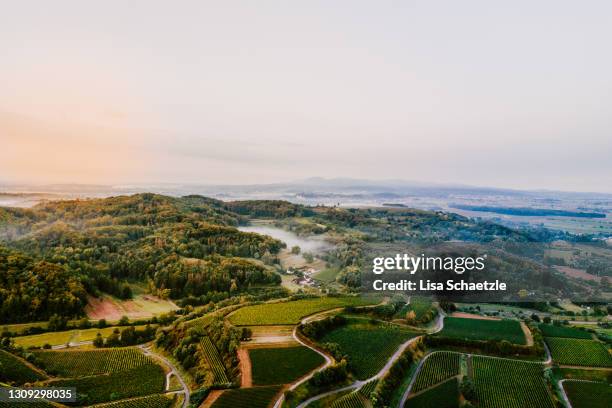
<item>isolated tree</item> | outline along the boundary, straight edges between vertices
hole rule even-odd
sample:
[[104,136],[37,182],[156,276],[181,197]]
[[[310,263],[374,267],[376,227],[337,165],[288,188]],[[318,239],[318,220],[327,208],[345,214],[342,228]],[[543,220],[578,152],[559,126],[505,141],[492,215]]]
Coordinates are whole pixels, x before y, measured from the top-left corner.
[[124,317],[123,315],[119,321],[119,325],[121,326],[124,326],[129,324],[129,319],[128,317],[124,315]]
[[97,328],[103,328],[107,327],[107,323],[105,319],[99,319],[97,323]]
[[104,345],[104,341],[101,334],[99,333],[98,332],[93,342],[94,347],[99,348],[103,347]]
[[301,248],[297,245],[296,245],[291,248],[291,253],[297,255],[301,252]]

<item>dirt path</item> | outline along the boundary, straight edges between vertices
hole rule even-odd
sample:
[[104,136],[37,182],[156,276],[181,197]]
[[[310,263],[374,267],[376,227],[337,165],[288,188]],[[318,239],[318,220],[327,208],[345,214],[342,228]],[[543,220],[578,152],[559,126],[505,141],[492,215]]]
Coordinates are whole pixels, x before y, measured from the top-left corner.
[[225,390],[214,390],[210,392],[208,396],[205,400],[200,406],[199,408],[210,408],[214,403],[222,394]]
[[247,349],[242,347],[238,349],[237,354],[239,359],[239,363],[241,375],[241,388],[245,388],[252,387],[252,370],[251,361]]
[[526,345],[530,347],[534,345],[533,335],[527,325],[522,321],[520,321],[521,330],[522,329],[526,339],[527,344]]

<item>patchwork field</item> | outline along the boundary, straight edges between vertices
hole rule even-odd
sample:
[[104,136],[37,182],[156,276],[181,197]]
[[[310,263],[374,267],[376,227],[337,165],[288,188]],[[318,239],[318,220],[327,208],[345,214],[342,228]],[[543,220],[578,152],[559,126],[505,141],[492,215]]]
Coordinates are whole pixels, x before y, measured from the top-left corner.
[[444,329],[437,335],[442,336],[466,339],[471,340],[506,340],[512,343],[524,345],[526,344],[525,336],[519,322],[514,320],[486,320],[449,317],[444,319]]
[[433,352],[427,359],[423,365],[417,377],[412,389],[413,394],[439,383],[453,376],[459,375],[460,371],[460,364],[461,356],[459,353],[447,352]]
[[439,385],[425,391],[406,400],[404,408],[455,408],[459,407],[459,391],[457,378],[452,378]]
[[568,338],[550,337],[546,337],[545,340],[549,347],[554,361],[559,364],[566,365],[602,367],[612,367],[612,358],[608,350],[603,344],[593,340],[574,339]]
[[18,357],[5,351],[0,349],[0,381],[9,383],[15,385],[23,385],[21,384],[37,381],[46,378],[45,376],[32,368],[24,361]]
[[261,325],[289,325],[299,323],[303,317],[319,312],[340,307],[353,306],[358,306],[377,303],[370,298],[352,297],[325,297],[319,298],[304,299],[295,301],[274,303],[268,303],[244,307],[229,315],[229,319],[231,323],[238,326]]
[[256,348],[248,350],[252,367],[252,377],[254,385],[262,385],[285,384],[290,383],[306,374],[317,367],[323,364],[324,360],[322,356],[306,347],[301,346],[297,347],[275,348]]
[[549,324],[541,324],[537,327],[539,327],[543,335],[549,337],[560,337],[582,339],[593,339],[592,334],[583,330],[562,326],[558,326]]
[[281,387],[279,386],[262,386],[264,387],[241,388],[228,390],[223,392],[216,401],[212,404],[212,408],[235,408],[239,407],[260,408],[266,408],[270,403],[276,394],[280,391]]
[[609,408],[610,404],[612,401],[612,386],[606,383],[598,382],[574,381],[563,381],[563,387],[568,397],[573,408]]
[[372,324],[364,319],[351,319],[352,321],[326,334],[320,339],[319,343],[337,343],[343,353],[348,354],[352,370],[358,379],[365,379],[377,373],[384,365],[390,356],[396,351],[400,344],[420,334],[394,325],[386,324]]
[[43,363],[46,370],[67,377],[73,377],[95,375],[117,372],[139,367],[154,363],[150,357],[144,355],[138,348],[130,347],[126,348],[95,349],[83,351],[73,350],[51,351],[37,351],[33,354]]
[[479,407],[486,408],[522,408],[529,407],[538,408],[542,407],[553,408],[554,404],[545,382],[542,365],[533,363],[486,357],[472,356],[473,378]]

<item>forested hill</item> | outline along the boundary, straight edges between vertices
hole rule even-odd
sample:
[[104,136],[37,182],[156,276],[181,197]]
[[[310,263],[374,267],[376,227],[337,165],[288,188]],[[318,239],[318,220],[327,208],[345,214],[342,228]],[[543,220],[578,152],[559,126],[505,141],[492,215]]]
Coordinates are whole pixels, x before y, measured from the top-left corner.
[[45,319],[55,313],[71,316],[81,314],[86,302],[86,294],[110,293],[120,297],[131,296],[127,280],[148,282],[150,287],[159,294],[173,298],[196,296],[212,292],[239,291],[254,284],[279,284],[280,277],[253,259],[278,252],[283,243],[265,236],[240,231],[235,228],[242,218],[224,202],[197,196],[175,198],[152,194],[141,194],[101,199],[45,202],[30,209],[0,208],[0,323]]

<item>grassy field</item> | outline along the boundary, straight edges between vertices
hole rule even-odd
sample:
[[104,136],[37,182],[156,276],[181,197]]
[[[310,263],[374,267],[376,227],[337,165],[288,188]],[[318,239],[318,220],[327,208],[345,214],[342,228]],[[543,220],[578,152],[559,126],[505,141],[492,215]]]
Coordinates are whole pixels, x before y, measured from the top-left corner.
[[262,387],[242,388],[229,390],[222,393],[220,397],[212,404],[212,408],[235,408],[239,407],[260,408],[267,408],[274,397],[280,390],[281,386],[264,386]]
[[412,392],[416,393],[431,386],[439,383],[451,377],[458,375],[460,371],[460,362],[461,356],[459,353],[447,352],[435,352],[427,358],[420,371],[412,389]]
[[459,408],[459,396],[458,381],[456,378],[452,378],[443,383],[420,394],[412,397],[407,400],[403,408]]
[[388,323],[372,324],[367,319],[352,319],[349,323],[326,334],[320,339],[320,343],[337,343],[342,351],[349,356],[350,365],[357,378],[365,379],[375,374],[383,367],[387,360],[397,349],[399,345],[420,334]]
[[339,269],[335,268],[326,268],[318,272],[313,275],[313,278],[327,283],[334,282],[339,272]]
[[473,364],[473,377],[479,408],[523,408],[527,407],[540,408],[553,408],[554,404],[546,385],[543,372],[543,365],[533,363],[486,357],[474,356],[472,360]]
[[376,303],[372,298],[350,297],[325,297],[321,298],[304,299],[288,302],[268,303],[244,307],[229,315],[229,319],[231,323],[238,326],[259,325],[283,325],[296,324],[300,322],[301,318],[318,312],[340,307],[344,307],[350,305],[355,306]]
[[549,337],[563,337],[567,338],[588,339],[592,339],[592,334],[583,330],[567,327],[548,324],[540,324],[539,327],[543,335]]
[[[108,336],[116,329],[122,330],[126,326],[116,326],[114,327],[108,327],[101,329],[97,328],[85,329],[80,329],[58,332],[52,332],[33,335],[15,337],[14,340],[16,346],[20,346],[25,348],[32,347],[41,347],[47,344],[53,346],[60,345],[64,345],[70,342],[78,342],[93,341],[99,332],[104,337]],[[134,326],[137,330],[141,330],[145,325]]]
[[97,405],[96,408],[169,408],[173,406],[175,400],[170,396],[159,394],[136,398]]
[[602,367],[612,367],[612,358],[608,350],[603,344],[593,340],[576,339],[552,337],[546,337],[545,340],[549,347],[554,361],[559,364],[568,365]]
[[254,385],[262,385],[285,384],[290,383],[306,374],[315,368],[323,364],[324,360],[319,354],[303,346],[298,347],[276,348],[257,348],[248,350],[252,366],[252,377]]
[[79,378],[54,380],[47,383],[49,386],[58,387],[76,387],[78,396],[76,405],[86,405],[128,398],[160,393],[164,391],[165,381],[165,375],[163,369],[159,366],[155,364],[148,364],[134,368],[108,374]]
[[50,372],[56,373],[65,377],[72,377],[96,375],[121,371],[130,369],[153,363],[153,360],[149,357],[144,355],[138,348],[129,347],[125,348],[95,349],[83,351],[73,350],[51,351],[36,351],[35,355],[44,365],[45,369]]
[[609,408],[612,401],[612,388],[609,384],[600,382],[596,383],[592,382],[576,381],[564,381],[563,386],[573,408]]
[[131,319],[145,319],[179,309],[171,300],[164,300],[154,296],[143,293],[141,289],[137,290],[135,285],[132,285],[134,295],[133,299],[127,300],[121,300],[109,295],[105,295],[99,298],[89,297],[85,311],[89,319],[98,320],[103,318],[109,321],[118,321],[122,316],[126,316]]
[[0,350],[0,381],[9,383],[15,385],[21,385],[25,383],[34,382],[46,378],[42,374],[33,369],[21,359],[3,350]]
[[524,345],[526,341],[524,334],[518,321],[512,320],[487,320],[447,317],[444,321],[444,328],[438,335],[442,336],[467,339],[470,340],[506,340],[512,343]]

